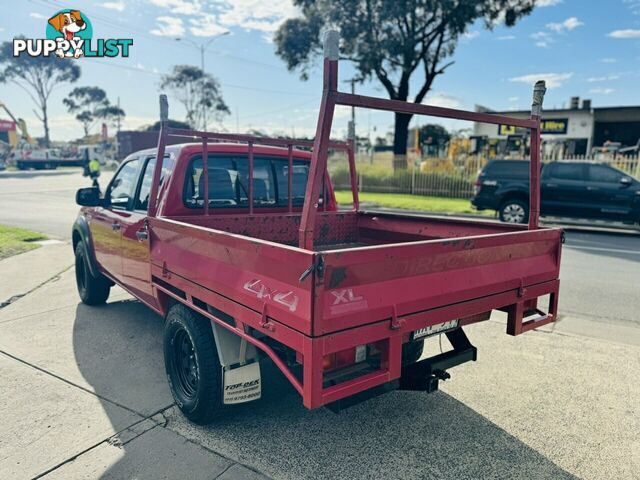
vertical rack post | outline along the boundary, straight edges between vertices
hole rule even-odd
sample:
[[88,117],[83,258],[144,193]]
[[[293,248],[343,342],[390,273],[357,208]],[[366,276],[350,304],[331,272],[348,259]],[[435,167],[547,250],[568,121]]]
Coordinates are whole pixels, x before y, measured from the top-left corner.
[[249,183],[248,188],[249,214],[253,214],[254,210],[253,193],[253,189],[254,159],[254,155],[253,142],[249,140],[248,147],[248,164],[249,162],[248,183]]
[[292,213],[293,209],[293,205],[292,198],[293,191],[292,190],[293,186],[292,181],[293,183],[293,146],[290,142],[287,147],[288,147],[288,186],[287,184],[288,192],[288,212]]
[[540,155],[541,143],[540,120],[544,95],[546,91],[545,81],[537,81],[534,87],[531,115],[531,119],[536,122],[536,127],[531,129],[530,156],[530,191],[529,214],[529,220],[528,229],[533,230],[538,228],[540,209]]
[[157,200],[165,150],[166,142],[168,131],[167,123],[168,119],[168,103],[167,96],[164,94],[159,95],[160,119],[160,130],[158,142],[155,167],[149,196],[148,215],[150,217],[155,217],[157,212]]
[[313,250],[315,222],[318,205],[319,195],[326,169],[331,127],[335,106],[335,94],[337,90],[339,42],[339,33],[334,30],[330,30],[325,33],[324,40],[324,61],[323,92],[317,125],[309,174],[306,189],[307,194],[303,208],[299,232],[299,247],[309,250]]
[[207,143],[207,139],[203,134],[202,139],[202,158],[203,170],[201,174],[203,179],[204,193],[204,215],[208,215],[209,211],[209,175],[208,162]]

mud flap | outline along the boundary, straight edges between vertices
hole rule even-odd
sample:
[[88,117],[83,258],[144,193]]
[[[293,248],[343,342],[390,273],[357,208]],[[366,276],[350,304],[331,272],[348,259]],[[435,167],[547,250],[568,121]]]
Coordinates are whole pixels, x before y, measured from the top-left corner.
[[255,347],[237,335],[211,321],[217,351],[222,370],[223,382],[222,394],[224,404],[235,404],[248,402],[261,398],[261,373],[258,353]]
[[257,361],[241,366],[237,366],[234,368],[223,368],[224,381],[223,382],[223,404],[235,404],[258,400],[261,396],[261,380],[260,365]]

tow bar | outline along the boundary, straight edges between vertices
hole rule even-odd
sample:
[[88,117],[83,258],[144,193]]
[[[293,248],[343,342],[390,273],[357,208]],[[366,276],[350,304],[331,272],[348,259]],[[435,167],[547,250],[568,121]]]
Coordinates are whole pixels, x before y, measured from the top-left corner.
[[400,380],[399,390],[424,391],[431,393],[438,390],[438,385],[440,380],[444,381],[450,378],[450,374],[446,370],[455,366],[471,361],[476,361],[477,357],[477,348],[470,343],[462,328],[445,333],[453,348],[453,350],[437,355],[403,367]]

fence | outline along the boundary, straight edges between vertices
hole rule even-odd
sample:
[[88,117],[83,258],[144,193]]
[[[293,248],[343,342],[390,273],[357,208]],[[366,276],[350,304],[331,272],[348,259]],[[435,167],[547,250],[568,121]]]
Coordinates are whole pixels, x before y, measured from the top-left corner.
[[[475,183],[480,170],[487,162],[487,158],[476,156],[468,156],[456,159],[434,157],[422,158],[408,156],[408,169],[394,170],[392,165],[393,159],[391,154],[371,157],[363,155],[357,157],[358,184],[360,192],[394,193],[468,199],[473,196]],[[595,161],[608,164],[629,175],[640,179],[640,160],[638,156],[632,157],[602,158],[590,159],[583,156],[563,158],[563,161]],[[330,159],[329,170],[334,185],[337,190],[350,190],[349,174],[345,159],[337,154]],[[558,160],[554,158],[542,158],[544,163]]]

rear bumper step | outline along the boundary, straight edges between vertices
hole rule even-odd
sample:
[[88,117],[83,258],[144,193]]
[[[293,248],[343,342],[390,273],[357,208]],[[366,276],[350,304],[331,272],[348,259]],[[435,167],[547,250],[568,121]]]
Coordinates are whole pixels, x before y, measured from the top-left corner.
[[454,348],[453,350],[428,358],[402,368],[399,389],[404,390],[432,392],[438,390],[438,385],[440,380],[445,380],[451,377],[445,370],[470,361],[476,361],[477,357],[477,349],[470,342],[461,327],[445,334]]

